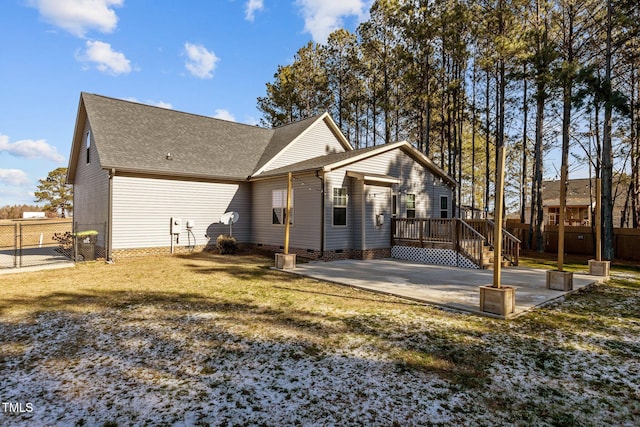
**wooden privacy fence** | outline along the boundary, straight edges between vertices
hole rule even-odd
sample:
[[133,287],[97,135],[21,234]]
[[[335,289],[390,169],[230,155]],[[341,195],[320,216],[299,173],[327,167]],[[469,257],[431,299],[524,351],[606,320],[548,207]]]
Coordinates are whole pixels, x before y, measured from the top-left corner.
[[[565,251],[568,254],[581,255],[595,255],[595,229],[589,227],[565,226]],[[616,259],[640,261],[640,229],[614,228],[614,253]],[[546,225],[543,231],[544,252],[554,253],[558,251],[558,226]],[[525,243],[525,248],[527,243],[529,228],[529,224],[525,224],[508,222],[507,229]],[[534,236],[530,250],[537,250],[535,235]]]

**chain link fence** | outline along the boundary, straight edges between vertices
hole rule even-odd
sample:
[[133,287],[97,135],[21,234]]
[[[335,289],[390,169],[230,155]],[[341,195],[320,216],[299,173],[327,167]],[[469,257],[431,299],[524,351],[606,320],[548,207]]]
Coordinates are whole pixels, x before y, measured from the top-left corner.
[[106,258],[106,224],[74,224],[71,219],[62,220],[13,221],[13,222],[0,223],[0,268],[19,268],[74,261],[78,262]]
[[71,220],[35,220],[33,221],[17,221],[5,224],[0,224],[0,268],[15,268],[26,267],[63,262],[67,262],[71,260],[69,251],[63,251],[56,236],[66,233],[70,233],[72,226]]

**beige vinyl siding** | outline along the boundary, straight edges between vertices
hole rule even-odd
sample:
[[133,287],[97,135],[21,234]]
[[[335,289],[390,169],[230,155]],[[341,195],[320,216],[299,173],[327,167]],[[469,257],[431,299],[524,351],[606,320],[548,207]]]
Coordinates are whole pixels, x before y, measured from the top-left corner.
[[[313,174],[294,175],[293,184],[293,213],[294,223],[290,230],[290,246],[294,248],[320,250],[321,234],[321,223],[322,181]],[[252,213],[253,219],[252,242],[258,244],[280,246],[284,245],[284,225],[272,225],[272,190],[282,190],[287,188],[287,177],[280,177],[272,179],[252,182]]]
[[[350,164],[325,174],[326,180],[325,210],[326,228],[325,238],[327,250],[346,249],[371,249],[389,246],[392,202],[392,193],[398,194],[398,217],[406,218],[406,194],[416,194],[415,209],[417,218],[440,218],[440,195],[449,195],[449,217],[451,213],[451,189],[438,180],[434,180],[432,173],[403,151],[398,149],[383,153],[355,163]],[[349,189],[348,229],[332,226],[331,216],[332,210],[332,187],[344,185]],[[379,186],[374,183],[364,183],[364,202],[358,189],[362,182],[346,176],[347,171],[386,175],[400,179],[400,184],[389,187]],[[384,226],[375,226],[376,214],[384,214]],[[363,224],[366,237],[363,248],[360,243],[361,239],[356,235],[362,233]],[[364,217],[358,204],[363,204],[365,208]]]
[[277,156],[272,161],[265,170],[272,170],[284,166],[327,154],[340,152],[344,152],[345,150],[324,120],[322,120],[313,125],[294,142],[287,147]]
[[[363,232],[362,228],[363,222],[363,210],[364,206],[362,202],[364,189],[364,182],[349,177],[350,182],[351,194],[349,195],[347,225],[349,226],[351,233],[351,248],[356,249],[365,249],[365,245],[363,245]],[[336,232],[339,230],[333,230]]]
[[[325,176],[325,250],[350,249],[354,248],[354,241],[359,245],[360,239],[354,233],[359,232],[360,216],[360,211],[354,207],[354,203],[360,203],[360,197],[356,197],[358,193],[354,188],[355,180],[346,176],[346,171],[341,170],[337,172],[328,172]],[[333,226],[333,187],[342,187],[347,188],[347,226]],[[355,218],[355,213],[357,213],[358,218]]]
[[[364,249],[386,248],[390,247],[391,219],[390,221],[391,208],[391,188],[387,187],[372,185],[365,185],[365,200],[364,204],[365,208],[365,235],[366,237]],[[376,222],[376,215],[384,214],[384,225],[378,226]]]
[[[406,199],[405,194],[416,194],[416,217],[421,218],[430,217],[439,218],[440,212],[440,195],[451,195],[451,189],[445,184],[436,179],[434,185],[434,177],[432,173],[407,154],[401,150],[392,150],[330,172],[334,174],[339,173],[346,173],[347,170],[359,172],[364,172],[388,175],[400,179],[400,183],[393,186],[393,190],[398,193],[399,217],[406,218]],[[391,216],[391,200],[390,198],[388,212],[384,212]]]
[[[86,141],[87,133],[90,129],[87,122],[83,134],[82,144],[78,161],[73,188],[74,220],[82,230],[97,228],[100,230],[106,229],[105,225],[108,220],[108,196],[109,180],[108,171],[102,170],[95,144],[92,139],[90,146],[90,163],[86,163]],[[104,247],[106,237],[101,230],[97,244]]]
[[231,210],[240,213],[240,219],[233,227],[233,235],[241,242],[248,242],[251,230],[250,188],[248,183],[233,184],[227,183],[214,183],[145,178],[114,176],[113,181],[113,249],[148,247],[168,247],[171,243],[169,231],[170,217],[182,217],[182,230],[179,237],[179,246],[187,246],[189,242],[185,221],[192,220],[196,223],[193,232],[197,245],[206,244],[208,240],[205,234],[211,238],[214,245],[218,234],[229,234],[229,227],[219,223],[221,215]]

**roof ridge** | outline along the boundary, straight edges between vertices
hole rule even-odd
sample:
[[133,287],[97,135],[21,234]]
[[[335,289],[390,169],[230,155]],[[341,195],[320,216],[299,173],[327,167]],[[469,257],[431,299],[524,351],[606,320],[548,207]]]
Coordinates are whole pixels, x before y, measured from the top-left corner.
[[172,108],[167,108],[128,99],[117,98],[95,93],[81,92],[82,96],[88,95],[114,101],[128,103],[144,107],[152,108],[175,113],[212,120],[220,121],[236,125],[249,127],[266,131],[272,131],[276,128],[269,128],[245,123],[222,119],[197,113],[192,113],[185,111]]
[[324,112],[317,114],[301,119],[293,121],[289,123],[270,128],[271,129],[276,130],[284,128],[289,126],[296,125],[302,123],[306,121],[314,121],[328,112],[324,110]]

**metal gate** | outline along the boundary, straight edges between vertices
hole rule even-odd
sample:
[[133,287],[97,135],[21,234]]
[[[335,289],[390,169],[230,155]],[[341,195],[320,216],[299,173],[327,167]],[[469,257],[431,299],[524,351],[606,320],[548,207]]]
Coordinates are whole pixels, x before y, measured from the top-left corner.
[[29,221],[16,221],[9,223],[0,224],[0,268],[18,268],[72,261],[73,257],[73,244],[67,245],[63,244],[64,236],[72,234],[72,220],[31,220]]

